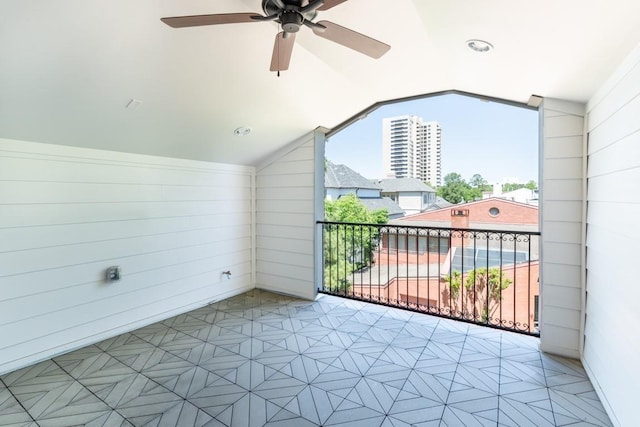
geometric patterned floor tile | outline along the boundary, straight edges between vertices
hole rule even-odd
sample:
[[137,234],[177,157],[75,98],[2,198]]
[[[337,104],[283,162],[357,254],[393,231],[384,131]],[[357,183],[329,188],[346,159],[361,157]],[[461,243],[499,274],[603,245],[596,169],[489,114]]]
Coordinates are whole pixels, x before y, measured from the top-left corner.
[[442,424],[449,426],[475,426],[488,427],[496,425],[496,420],[492,410],[490,409],[486,411],[479,411],[476,413],[469,412],[456,406],[448,406],[445,409],[442,416]]
[[10,426],[27,425],[33,421],[32,417],[28,413],[20,404],[11,393],[9,390],[0,385],[0,426]]
[[283,295],[254,290],[57,357],[0,377],[0,426],[263,426],[286,427],[329,426],[397,427],[414,426],[528,426],[583,425],[612,426],[582,366],[577,362],[540,353],[539,339],[397,309],[322,295],[315,301],[306,301]]
[[583,398],[579,395],[557,391],[552,389],[549,391],[551,400],[553,412],[569,418],[577,419],[578,421],[600,426],[607,426],[611,425],[610,421],[604,410],[599,402],[595,402]]

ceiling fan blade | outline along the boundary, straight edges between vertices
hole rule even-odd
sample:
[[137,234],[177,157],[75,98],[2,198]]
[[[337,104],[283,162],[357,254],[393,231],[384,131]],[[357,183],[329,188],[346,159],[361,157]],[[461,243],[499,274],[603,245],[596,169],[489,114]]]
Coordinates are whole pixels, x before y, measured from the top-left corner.
[[173,17],[161,18],[161,21],[174,28],[178,28],[200,26],[225,24],[251,22],[260,22],[252,17],[262,15],[255,13],[229,13],[227,14],[218,14],[200,15]]
[[281,32],[276,35],[272,57],[270,71],[283,71],[288,69],[295,41],[295,33],[288,33],[285,38],[285,32]]
[[319,36],[352,49],[376,59],[384,55],[391,47],[384,43],[362,34],[328,21],[320,21],[316,23],[326,28],[312,27],[314,33]]
[[317,9],[317,10],[322,11],[330,9],[348,0],[325,0],[324,4]]

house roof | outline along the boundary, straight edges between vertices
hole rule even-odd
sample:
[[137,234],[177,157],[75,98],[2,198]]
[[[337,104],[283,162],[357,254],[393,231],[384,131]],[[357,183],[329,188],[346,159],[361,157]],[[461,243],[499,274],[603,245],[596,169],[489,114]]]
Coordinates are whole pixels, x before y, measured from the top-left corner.
[[436,192],[434,190],[419,179],[415,178],[390,178],[377,181],[381,187],[383,193],[412,192]]
[[[636,0],[587,1],[577,0],[524,2],[496,0],[472,8],[467,0],[432,1],[418,0],[349,0],[319,14],[313,21],[328,20],[386,43],[392,47],[380,60],[371,58],[315,35],[308,27],[297,32],[290,67],[279,76],[268,70],[278,27],[271,21],[174,29],[162,23],[160,17],[241,12],[262,13],[260,0],[179,1],[72,0],[1,0],[0,5],[1,28],[0,47],[0,138],[14,139],[226,163],[262,166],[274,153],[320,126],[331,129],[380,101],[453,90],[525,103],[532,94],[580,102],[588,101],[618,65],[640,43],[640,2]],[[490,41],[495,48],[485,55],[468,49],[466,41],[477,37]],[[251,134],[234,136],[234,128],[252,127]]]
[[327,160],[326,162],[325,177],[325,188],[342,188],[367,189],[380,190],[380,187],[370,181],[347,166],[340,164],[335,164]]
[[[429,226],[438,227],[452,227],[452,210],[467,210],[466,217],[470,228],[488,229],[538,231],[538,207],[527,204],[494,197],[471,202],[458,204],[443,208],[406,216],[392,221],[394,224],[401,225]],[[496,213],[491,212],[495,207]]]
[[436,202],[428,206],[425,210],[428,211],[441,209],[448,208],[454,205],[454,204],[449,202],[443,198],[437,195]]
[[396,203],[388,197],[381,198],[361,198],[360,201],[366,206],[368,210],[372,211],[380,209],[386,209],[389,216],[400,215],[404,215],[404,210]]
[[417,219],[421,217],[427,217],[437,215],[437,211],[444,211],[449,212],[454,207],[457,209],[472,209],[477,206],[487,205],[487,206],[499,204],[507,204],[515,206],[519,208],[525,209],[533,211],[538,211],[538,206],[528,204],[496,197],[489,197],[491,198],[482,199],[470,202],[455,204],[450,204],[450,206],[444,207],[438,210],[414,214],[406,217],[410,219]]

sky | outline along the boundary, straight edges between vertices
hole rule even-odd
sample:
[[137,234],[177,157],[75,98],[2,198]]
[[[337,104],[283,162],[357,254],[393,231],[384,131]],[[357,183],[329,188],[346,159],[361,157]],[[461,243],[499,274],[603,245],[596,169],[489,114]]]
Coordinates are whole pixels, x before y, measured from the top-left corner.
[[538,111],[455,94],[451,94],[383,106],[331,137],[326,143],[325,156],[335,164],[345,164],[367,178],[383,178],[382,153],[382,118],[409,114],[420,116],[426,121],[438,121],[442,128],[441,156],[442,178],[451,172],[457,172],[467,181],[477,172],[491,184],[509,182],[527,183],[530,179],[538,182]]

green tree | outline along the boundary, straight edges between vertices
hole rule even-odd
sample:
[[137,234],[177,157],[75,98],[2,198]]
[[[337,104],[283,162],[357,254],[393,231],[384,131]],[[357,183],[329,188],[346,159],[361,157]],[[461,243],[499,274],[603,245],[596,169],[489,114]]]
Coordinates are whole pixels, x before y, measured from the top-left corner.
[[[331,292],[347,292],[352,284],[350,278],[353,272],[370,266],[373,261],[373,252],[379,236],[378,229],[374,224],[383,224],[388,222],[388,212],[384,209],[369,211],[355,195],[351,194],[340,197],[334,201],[325,201],[325,221],[340,223],[338,224],[325,224],[324,233],[324,287]],[[357,225],[347,224],[342,223],[352,223]]]
[[483,196],[482,195],[482,192],[488,192],[493,190],[493,186],[489,184],[487,180],[483,178],[480,174],[474,174],[469,181],[470,186],[474,188],[479,189],[480,191],[479,197]]
[[504,183],[502,186],[502,191],[504,192],[508,192],[517,190],[525,187],[525,184],[517,183]]
[[502,187],[502,191],[504,192],[508,192],[516,190],[523,188],[526,188],[532,190],[537,190],[538,188],[537,183],[533,180],[529,180],[526,184],[516,183],[504,183]]
[[451,203],[456,204],[463,202],[463,201],[468,202],[482,197],[482,188],[475,188],[465,181],[460,174],[453,172],[448,174],[444,178],[444,185],[438,188],[437,193],[438,195]]
[[464,193],[467,185],[462,178],[460,174],[456,173],[448,173],[443,180],[445,184],[437,189],[437,195],[452,203],[456,204],[461,203],[464,199]]
[[469,181],[469,183],[472,187],[479,188],[484,188],[484,186],[488,185],[488,182],[481,175],[477,173],[473,175]]
[[492,319],[502,300],[502,292],[510,286],[512,282],[509,278],[505,277],[504,272],[499,268],[496,267],[492,268],[481,268],[469,271],[466,275],[463,286],[463,276],[460,272],[455,271],[449,276],[445,276],[445,280],[449,286],[449,290],[454,308],[458,312],[463,314],[466,318],[481,319],[486,322]]

